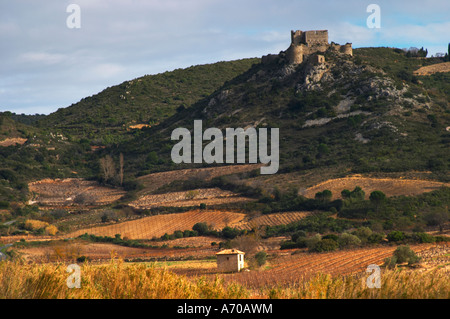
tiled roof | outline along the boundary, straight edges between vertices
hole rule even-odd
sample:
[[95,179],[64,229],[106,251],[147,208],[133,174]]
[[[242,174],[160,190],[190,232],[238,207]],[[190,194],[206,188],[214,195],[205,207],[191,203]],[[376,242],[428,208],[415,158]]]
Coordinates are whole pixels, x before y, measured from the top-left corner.
[[245,254],[245,253],[239,250],[235,249],[225,249],[227,250],[223,250],[215,254],[218,255],[223,255],[240,254]]

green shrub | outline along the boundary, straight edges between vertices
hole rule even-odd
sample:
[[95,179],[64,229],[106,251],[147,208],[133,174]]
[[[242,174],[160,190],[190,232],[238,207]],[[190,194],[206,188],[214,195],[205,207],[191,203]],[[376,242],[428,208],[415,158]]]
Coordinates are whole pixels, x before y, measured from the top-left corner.
[[311,251],[316,252],[321,252],[332,251],[336,250],[339,246],[339,244],[335,241],[331,239],[323,239],[321,240],[315,244]]
[[313,250],[318,243],[319,242],[320,242],[322,238],[320,234],[317,234],[313,236],[308,238],[305,243],[308,250]]
[[10,207],[10,203],[6,201],[0,201],[0,209],[8,209]]
[[306,233],[306,232],[301,230],[296,232],[291,236],[291,240],[294,242],[298,242],[296,241],[300,238],[305,238],[307,234]]
[[391,242],[397,242],[401,241],[405,239],[405,234],[403,232],[399,231],[391,231],[387,236],[388,241]]
[[339,248],[340,247],[342,248],[347,247],[351,247],[358,246],[361,244],[361,240],[356,236],[348,233],[343,233],[338,239]]
[[329,234],[324,236],[323,235],[322,239],[331,239],[335,241],[338,241],[339,237],[338,235],[334,234]]
[[184,237],[184,233],[182,231],[178,230],[174,232],[175,239],[176,238],[182,238]]
[[396,264],[408,263],[409,265],[417,263],[420,259],[410,247],[406,245],[405,245],[397,247],[397,248],[394,252],[392,257],[386,262],[387,266],[391,267]]
[[369,227],[359,227],[354,233],[354,235],[358,237],[362,242],[367,242],[368,239],[370,235],[372,235],[373,232],[372,231]]
[[282,250],[287,249],[291,249],[298,248],[298,246],[296,242],[290,241],[282,241],[280,244],[280,249]]
[[413,234],[413,239],[421,243],[432,243],[436,241],[436,240],[433,236],[426,233],[420,232],[418,233]]
[[263,251],[259,251],[255,256],[255,258],[259,267],[263,266],[266,263],[267,259],[267,253]]
[[379,233],[373,233],[367,238],[367,242],[370,244],[374,244],[381,243],[384,237],[384,235]]
[[209,231],[209,229],[208,225],[204,222],[200,222],[195,224],[192,229],[197,232],[200,236],[205,235],[207,235]]

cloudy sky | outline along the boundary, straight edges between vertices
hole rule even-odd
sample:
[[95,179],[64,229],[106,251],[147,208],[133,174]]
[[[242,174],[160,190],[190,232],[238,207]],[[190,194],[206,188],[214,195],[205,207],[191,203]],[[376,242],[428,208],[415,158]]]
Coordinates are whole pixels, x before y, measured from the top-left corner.
[[[387,46],[403,48],[416,47],[428,47],[429,55],[447,51],[450,7],[449,0],[367,1],[357,0],[341,1],[319,0],[142,0],[0,0],[0,111],[9,111],[28,114],[47,114],[99,92],[106,88],[146,74],[154,74],[170,70],[220,61],[260,56],[270,53],[276,53],[287,48],[290,42],[290,29],[306,30],[329,29],[329,41],[340,43],[352,42],[354,47]],[[377,4],[381,12],[381,28],[368,28],[367,19],[372,12],[367,12],[367,6],[372,3]],[[69,4],[77,4],[80,9],[80,28],[69,28],[66,21],[73,11],[67,12]]]

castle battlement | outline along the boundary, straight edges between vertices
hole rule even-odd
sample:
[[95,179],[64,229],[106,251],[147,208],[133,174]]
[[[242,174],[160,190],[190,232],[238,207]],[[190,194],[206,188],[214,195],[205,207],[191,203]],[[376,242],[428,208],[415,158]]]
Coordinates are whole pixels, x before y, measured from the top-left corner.
[[[322,54],[329,49],[344,54],[352,55],[352,47],[351,43],[341,45],[333,43],[329,44],[328,41],[328,30],[310,30],[312,31],[291,30],[291,45],[285,52],[289,64],[300,64],[304,61],[311,55],[318,55]],[[321,57],[320,59],[315,59],[319,63],[323,63],[325,58]]]

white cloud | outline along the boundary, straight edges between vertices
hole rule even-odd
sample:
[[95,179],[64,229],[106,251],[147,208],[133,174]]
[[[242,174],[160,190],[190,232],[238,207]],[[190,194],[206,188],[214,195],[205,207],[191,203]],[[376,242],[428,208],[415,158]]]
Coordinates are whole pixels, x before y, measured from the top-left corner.
[[[140,76],[192,65],[277,53],[290,45],[290,29],[329,29],[330,40],[341,44],[351,42],[354,47],[369,46],[423,46],[446,53],[448,40],[447,35],[450,25],[447,17],[450,7],[450,1],[431,0],[426,2],[417,0],[405,1],[378,0],[382,14],[382,27],[379,31],[365,27],[367,4],[359,0],[314,2],[303,0],[226,0],[78,0],[70,1],[50,0],[42,1],[16,0],[2,2],[0,13],[0,41],[5,44],[0,51],[0,108],[23,109],[35,109],[41,106],[45,110],[68,106],[85,96],[94,94],[109,86]],[[66,25],[66,6],[76,2],[81,8],[81,29],[68,29]]]
[[43,52],[28,52],[21,55],[20,54],[19,61],[27,63],[27,62],[34,63],[42,63],[48,65],[53,64],[57,64],[63,62],[66,58],[66,56],[62,54],[55,54]]
[[109,63],[105,63],[103,64],[96,65],[90,73],[91,74],[95,77],[101,79],[105,79],[113,77],[118,75],[126,69],[120,65],[116,64]]

